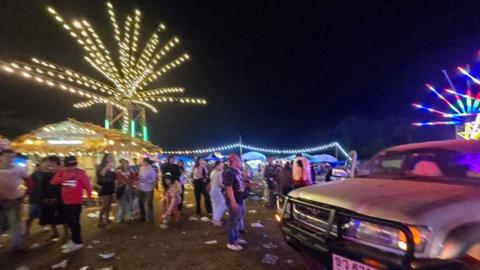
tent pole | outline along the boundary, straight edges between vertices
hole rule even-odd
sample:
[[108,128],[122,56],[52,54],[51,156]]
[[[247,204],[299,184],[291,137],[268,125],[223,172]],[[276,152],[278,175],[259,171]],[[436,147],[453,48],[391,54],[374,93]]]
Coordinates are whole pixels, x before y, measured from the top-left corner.
[[242,137],[243,136],[239,135],[239,146],[240,158],[242,158],[243,152]]

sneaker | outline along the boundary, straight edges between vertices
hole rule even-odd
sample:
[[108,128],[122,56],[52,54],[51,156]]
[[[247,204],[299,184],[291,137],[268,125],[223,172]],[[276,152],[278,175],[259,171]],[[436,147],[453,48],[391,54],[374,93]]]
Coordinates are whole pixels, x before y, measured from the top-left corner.
[[227,244],[227,248],[234,251],[239,251],[243,250],[243,247],[237,244]]
[[212,220],[213,225],[216,226],[220,226],[220,227],[224,224],[220,221]]
[[70,239],[67,243],[61,246],[62,249],[68,249],[72,247],[72,246],[76,244],[71,240]]
[[83,248],[84,245],[82,244],[72,244],[74,245],[69,248],[64,249],[62,252],[63,253],[69,253]]
[[243,245],[247,244],[247,241],[243,239],[237,239],[237,243]]

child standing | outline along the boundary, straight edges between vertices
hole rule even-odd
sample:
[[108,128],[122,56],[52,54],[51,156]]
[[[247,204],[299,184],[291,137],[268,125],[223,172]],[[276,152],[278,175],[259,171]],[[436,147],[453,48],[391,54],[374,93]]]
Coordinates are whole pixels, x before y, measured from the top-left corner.
[[65,219],[71,234],[71,240],[66,244],[62,246],[63,253],[69,253],[83,248],[82,238],[81,238],[80,215],[81,213],[83,200],[82,195],[83,190],[86,190],[88,197],[91,198],[91,191],[92,191],[89,179],[84,171],[78,168],[77,167],[77,161],[75,156],[69,156],[65,158],[64,163],[65,169],[58,171],[50,182],[54,185],[61,185],[62,198],[64,205],[64,211]]

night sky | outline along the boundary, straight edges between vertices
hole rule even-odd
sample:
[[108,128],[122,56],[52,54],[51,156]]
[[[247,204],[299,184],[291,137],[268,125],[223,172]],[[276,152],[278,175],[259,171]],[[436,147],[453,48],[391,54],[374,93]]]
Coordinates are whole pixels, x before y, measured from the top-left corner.
[[[117,18],[122,20],[135,6],[143,12],[141,40],[145,40],[161,20],[167,25],[168,33],[163,39],[176,35],[183,41],[177,53],[188,52],[193,59],[153,84],[158,87],[183,86],[188,90],[184,95],[206,97],[209,106],[159,105],[159,114],[147,115],[152,141],[168,149],[189,148],[220,145],[235,142],[240,133],[246,143],[262,146],[297,147],[316,145],[336,140],[350,148],[362,148],[371,140],[377,142],[361,153],[371,153],[391,144],[426,139],[444,138],[453,135],[450,128],[413,129],[408,123],[419,120],[430,120],[429,116],[413,110],[410,104],[415,101],[443,105],[425,91],[424,83],[430,82],[440,87],[448,86],[440,70],[446,68],[454,79],[459,76],[455,71],[455,66],[477,62],[476,54],[480,46],[480,1],[269,1],[154,0],[148,1],[112,1],[117,9]],[[34,1],[2,0],[0,12],[0,60],[25,60],[35,56],[68,67],[96,78],[103,79],[82,58],[82,48],[46,13],[45,4],[49,3],[67,18],[88,18],[111,51],[116,51],[104,1]],[[44,124],[63,120],[68,117],[103,124],[105,106],[97,105],[92,109],[78,110],[71,106],[82,99],[3,73],[0,77],[0,133],[12,137]]]

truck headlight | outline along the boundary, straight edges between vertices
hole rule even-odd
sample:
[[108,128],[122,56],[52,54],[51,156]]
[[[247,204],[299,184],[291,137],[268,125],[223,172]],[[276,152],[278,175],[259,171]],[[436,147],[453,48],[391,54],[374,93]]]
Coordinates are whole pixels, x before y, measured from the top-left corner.
[[[342,234],[345,238],[350,240],[387,248],[402,251],[407,251],[407,238],[404,232],[395,228],[364,221],[353,219],[342,227]],[[431,232],[431,231],[428,227],[418,226],[408,226],[412,235],[415,248],[415,252],[423,252]]]

